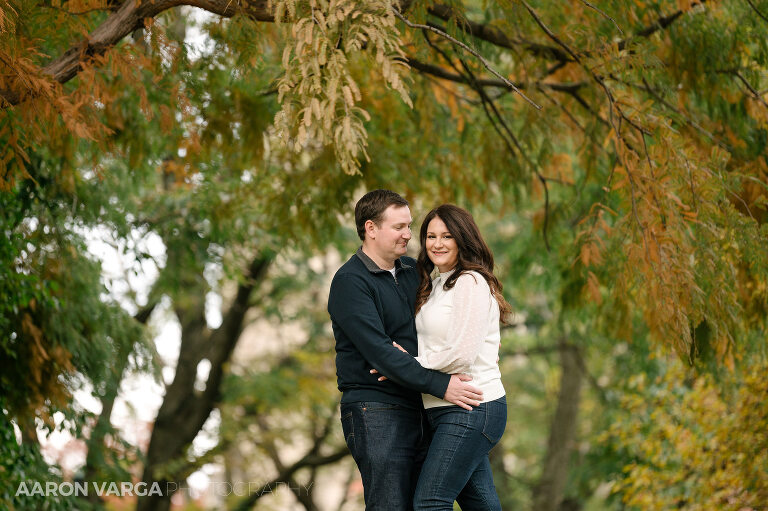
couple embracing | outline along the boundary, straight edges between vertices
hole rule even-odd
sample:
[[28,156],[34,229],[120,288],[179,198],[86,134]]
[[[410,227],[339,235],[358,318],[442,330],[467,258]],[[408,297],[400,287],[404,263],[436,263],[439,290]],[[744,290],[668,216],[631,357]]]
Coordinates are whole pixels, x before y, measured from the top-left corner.
[[[355,209],[355,222],[362,246],[335,274],[331,287],[328,306],[336,342],[336,367],[341,400],[341,419],[345,440],[361,473],[367,510],[452,510],[456,500],[464,511],[501,510],[487,454],[504,433],[507,413],[506,399],[497,362],[500,337],[500,322],[511,310],[501,293],[502,286],[493,274],[493,257],[469,212],[447,203],[428,212],[421,226],[418,262],[405,256],[412,220],[407,200],[389,190],[375,190],[360,198]],[[435,267],[439,275],[431,279]]]

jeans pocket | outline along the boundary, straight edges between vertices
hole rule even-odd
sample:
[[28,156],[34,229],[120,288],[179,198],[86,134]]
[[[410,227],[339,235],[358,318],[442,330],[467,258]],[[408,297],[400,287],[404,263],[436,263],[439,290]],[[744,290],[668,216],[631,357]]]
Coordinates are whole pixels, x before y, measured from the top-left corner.
[[353,412],[351,411],[345,412],[347,413],[342,412],[341,420],[343,433],[344,435],[345,441],[352,455],[355,457],[355,446],[354,427]]
[[482,433],[493,446],[498,443],[503,435],[505,430],[507,417],[507,411],[506,398],[503,397],[494,401],[484,403],[487,405],[485,409],[486,415]]
[[396,410],[401,410],[404,408],[400,405],[380,402],[361,402],[362,409],[363,413],[369,412],[391,411]]

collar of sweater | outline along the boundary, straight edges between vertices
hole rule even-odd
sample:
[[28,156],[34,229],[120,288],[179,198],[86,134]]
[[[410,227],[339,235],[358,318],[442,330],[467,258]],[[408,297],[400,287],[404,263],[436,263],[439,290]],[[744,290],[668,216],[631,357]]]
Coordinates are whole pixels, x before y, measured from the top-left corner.
[[[363,252],[362,246],[356,251],[356,256],[359,257],[369,271],[373,273],[385,272],[389,272],[391,270],[386,270],[379,267],[368,255]],[[395,262],[395,269],[410,268],[411,266],[405,263],[399,258]]]
[[439,272],[439,275],[441,282],[445,282],[455,271],[455,266],[454,268],[445,272]]

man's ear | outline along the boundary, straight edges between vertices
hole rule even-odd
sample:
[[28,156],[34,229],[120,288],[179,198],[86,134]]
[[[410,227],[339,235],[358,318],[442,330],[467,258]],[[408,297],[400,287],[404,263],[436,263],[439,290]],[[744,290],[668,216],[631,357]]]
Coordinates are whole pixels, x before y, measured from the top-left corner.
[[376,227],[375,223],[371,220],[367,220],[364,225],[365,229],[365,231],[371,239],[375,239]]

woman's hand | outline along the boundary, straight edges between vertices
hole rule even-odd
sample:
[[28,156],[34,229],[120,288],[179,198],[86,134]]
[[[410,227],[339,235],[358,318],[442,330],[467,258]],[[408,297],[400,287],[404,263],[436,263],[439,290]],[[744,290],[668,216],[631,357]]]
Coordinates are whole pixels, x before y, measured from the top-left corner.
[[[386,376],[380,376],[378,379],[379,382],[384,381],[388,379]],[[371,369],[370,372],[372,374],[379,374],[377,370],[375,369]]]
[[[408,352],[402,346],[397,343],[393,341],[393,346],[403,352],[407,354]],[[384,381],[388,379],[386,376],[380,376],[377,381]],[[379,374],[377,370],[375,369],[371,369],[370,372],[372,374]]]

